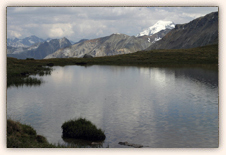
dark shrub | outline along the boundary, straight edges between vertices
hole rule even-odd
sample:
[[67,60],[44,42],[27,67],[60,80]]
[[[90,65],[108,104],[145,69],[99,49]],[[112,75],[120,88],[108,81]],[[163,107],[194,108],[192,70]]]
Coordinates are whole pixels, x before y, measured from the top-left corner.
[[67,122],[66,122],[62,125],[63,133],[63,137],[81,139],[95,141],[100,141],[105,139],[105,137],[104,133],[101,129],[97,129],[95,125],[94,125],[89,121],[85,119],[81,118],[80,118],[76,120],[71,120]]
[[26,58],[26,60],[36,60],[33,58]]
[[93,58],[93,56],[88,54],[86,54],[82,57],[85,58]]
[[88,64],[85,62],[77,62],[74,64],[79,65],[83,65],[81,66],[86,65]]
[[53,65],[54,67],[54,63],[49,63],[45,65],[52,67]]
[[36,139],[39,143],[48,143],[45,137],[41,136],[42,135],[38,135],[37,134]]

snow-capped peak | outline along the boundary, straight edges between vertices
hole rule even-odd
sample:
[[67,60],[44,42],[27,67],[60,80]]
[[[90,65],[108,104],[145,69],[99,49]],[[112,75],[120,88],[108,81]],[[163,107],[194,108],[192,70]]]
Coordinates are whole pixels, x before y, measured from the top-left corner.
[[159,20],[157,23],[147,29],[146,29],[138,34],[137,33],[137,37],[146,35],[150,35],[150,36],[156,33],[157,33],[162,30],[171,29],[175,28],[175,24],[171,21],[165,21]]

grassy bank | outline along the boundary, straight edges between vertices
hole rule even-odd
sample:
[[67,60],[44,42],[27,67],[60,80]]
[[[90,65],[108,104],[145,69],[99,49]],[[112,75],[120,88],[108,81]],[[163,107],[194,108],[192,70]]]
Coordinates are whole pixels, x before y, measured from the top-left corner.
[[52,148],[61,147],[59,146],[53,145],[49,143],[48,142],[45,137],[41,136],[42,135],[37,135],[36,131],[30,126],[29,125],[25,125],[15,121],[8,119],[7,122],[7,148]]
[[37,60],[30,59],[24,60],[20,60],[13,58],[7,58],[7,86],[14,85],[34,83],[32,84],[40,84],[42,80],[38,79],[28,80],[24,79],[29,75],[36,74],[42,75],[46,74],[50,74],[51,68],[45,66],[54,66],[77,65],[96,65],[94,64],[103,65],[116,65],[139,66],[159,66],[180,65],[184,65],[207,64],[211,64],[218,65],[218,45],[210,45],[202,47],[189,49],[169,49],[146,51],[139,51],[134,53],[121,55],[109,56],[105,57],[85,58],[63,58],[65,59],[60,58]]
[[27,85],[40,85],[42,81],[43,80],[33,77],[27,77],[30,75],[34,75],[38,74],[41,76],[46,74],[50,74],[51,70],[53,70],[49,67],[45,67],[47,66],[47,64],[42,62],[30,59],[26,60],[21,60],[13,58],[7,58],[7,87],[12,86],[19,86],[24,84]]

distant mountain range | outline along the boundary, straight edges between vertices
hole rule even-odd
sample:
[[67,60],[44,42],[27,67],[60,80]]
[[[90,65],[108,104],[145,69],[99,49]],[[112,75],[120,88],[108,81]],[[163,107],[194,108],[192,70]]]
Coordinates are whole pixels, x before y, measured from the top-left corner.
[[145,49],[151,45],[152,43],[148,40],[148,36],[139,37],[124,35],[126,34],[112,34],[112,35],[100,38],[89,40],[83,41],[66,48],[60,49],[57,51],[51,54],[44,58],[58,58],[79,57],[83,57],[86,53],[95,57],[100,56],[108,56],[113,55],[130,53],[135,52],[139,50]]
[[135,37],[136,36],[129,36],[124,34],[116,33],[112,34],[112,35],[100,38],[89,40],[83,40],[69,47],[63,49],[59,49],[59,50],[45,57],[45,59],[54,58],[59,58],[78,57],[82,57],[86,54],[93,56],[93,57],[106,56],[114,55],[131,53],[148,48],[149,46],[158,41],[163,37],[172,29],[176,26],[175,25],[174,23],[170,21],[159,21],[154,25],[152,26],[140,33]]
[[[15,39],[9,38],[7,38],[7,46],[19,48],[22,47],[29,47],[33,45],[34,44],[38,43],[52,40],[52,38],[48,38],[45,40],[34,35],[31,36],[27,37],[26,37],[22,39],[14,38]],[[69,40],[72,43],[70,44],[74,44],[76,42]]]
[[184,24],[179,24],[175,25],[172,21],[158,21],[157,23],[134,36],[129,36],[125,34],[116,33],[109,36],[89,40],[87,39],[83,39],[78,42],[71,43],[67,38],[57,39],[49,39],[44,41],[41,39],[35,36],[28,37],[23,39],[7,39],[7,56],[19,58],[19,59],[32,58],[38,59],[78,57],[82,57],[86,54],[93,56],[93,57],[106,56],[131,53],[141,51],[156,49],[172,49],[189,48],[203,46],[210,44],[218,44],[218,12],[214,12],[207,15],[203,17],[198,18],[188,23]]
[[11,38],[7,38],[7,46],[16,47],[28,47],[36,43],[42,42],[46,41],[42,39],[37,37],[34,35],[32,35],[32,36],[24,38],[25,39],[20,39],[16,38],[12,39]]
[[12,57],[14,57],[20,59],[33,58],[38,59],[42,59],[48,55],[56,51],[61,48],[66,48],[64,47],[70,46],[72,45],[68,39],[64,37],[65,38],[59,39],[54,39],[43,42],[39,42],[29,47],[15,47],[7,46],[7,56]]

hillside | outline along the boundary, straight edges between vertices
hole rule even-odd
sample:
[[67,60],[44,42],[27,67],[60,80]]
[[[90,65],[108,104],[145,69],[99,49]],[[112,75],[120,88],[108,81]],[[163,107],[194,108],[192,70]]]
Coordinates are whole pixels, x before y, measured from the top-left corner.
[[147,48],[146,50],[159,49],[184,49],[198,47],[207,45],[212,44],[217,44],[218,42],[218,12],[215,12],[211,13],[206,15],[206,16],[198,18],[186,24],[182,24],[176,25],[174,29],[173,29],[159,41]]
[[78,43],[66,48],[60,49],[54,53],[49,55],[45,58],[58,58],[79,57],[83,57],[86,53],[95,57],[106,56],[114,55],[131,53],[136,52],[136,51],[145,49],[152,44],[149,40],[148,42],[148,36],[138,37],[130,36],[123,34],[112,34],[112,35],[100,38],[90,40],[86,40],[82,42]]

